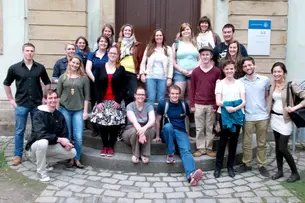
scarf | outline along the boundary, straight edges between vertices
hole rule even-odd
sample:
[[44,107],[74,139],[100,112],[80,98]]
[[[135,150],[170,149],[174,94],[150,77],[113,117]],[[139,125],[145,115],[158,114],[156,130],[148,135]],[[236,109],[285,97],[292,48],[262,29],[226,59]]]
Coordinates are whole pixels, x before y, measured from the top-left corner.
[[130,52],[132,45],[133,45],[135,41],[135,37],[133,36],[129,37],[131,38],[125,38],[125,37],[123,38],[121,43],[122,43],[123,46],[120,47],[122,47],[121,51],[121,55],[120,58],[122,59],[127,56],[132,54]]

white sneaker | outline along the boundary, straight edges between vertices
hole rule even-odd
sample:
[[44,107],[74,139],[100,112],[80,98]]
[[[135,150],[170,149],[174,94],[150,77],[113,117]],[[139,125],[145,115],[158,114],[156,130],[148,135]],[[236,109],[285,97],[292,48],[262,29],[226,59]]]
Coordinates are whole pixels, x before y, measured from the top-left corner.
[[49,164],[47,164],[46,167],[46,171],[51,171],[55,168]]
[[37,173],[37,178],[38,176],[39,181],[44,182],[49,182],[50,180],[50,178],[47,173],[44,173],[40,174],[42,173]]

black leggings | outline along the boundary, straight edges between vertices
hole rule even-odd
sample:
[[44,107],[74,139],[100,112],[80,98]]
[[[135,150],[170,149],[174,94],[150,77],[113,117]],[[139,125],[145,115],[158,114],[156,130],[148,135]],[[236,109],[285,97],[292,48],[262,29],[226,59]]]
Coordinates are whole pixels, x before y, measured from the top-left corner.
[[241,126],[239,125],[236,126],[236,131],[234,132],[232,132],[227,129],[222,129],[222,127],[221,116],[219,120],[220,122],[221,130],[220,135],[220,139],[218,145],[216,159],[216,169],[221,169],[223,164],[224,157],[226,146],[229,140],[229,150],[227,163],[227,167],[230,168],[234,166],[236,153],[237,144]]
[[112,126],[100,126],[99,131],[100,129],[100,134],[102,139],[103,145],[103,147],[112,148],[114,148],[115,143],[117,139],[118,134],[120,130],[120,125],[114,125]]
[[276,147],[275,145],[276,158],[278,170],[279,172],[283,172],[283,159],[284,157],[289,166],[292,172],[293,173],[297,173],[297,170],[295,162],[291,154],[288,149],[288,143],[290,136],[287,136],[283,135],[276,131],[273,131],[275,140]]

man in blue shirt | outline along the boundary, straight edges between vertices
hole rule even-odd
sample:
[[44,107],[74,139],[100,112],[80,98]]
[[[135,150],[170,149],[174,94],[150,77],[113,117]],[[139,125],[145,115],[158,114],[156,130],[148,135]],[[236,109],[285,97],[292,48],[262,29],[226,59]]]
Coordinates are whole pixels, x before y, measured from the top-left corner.
[[186,121],[190,113],[188,105],[182,101],[179,100],[181,93],[181,89],[176,85],[172,85],[169,89],[169,100],[165,100],[159,103],[157,110],[156,132],[156,136],[155,140],[160,142],[160,123],[163,115],[165,118],[165,124],[162,129],[161,136],[167,147],[167,153],[168,153],[166,161],[170,164],[174,164],[175,162],[174,158],[175,148],[175,142],[177,143],[184,168],[186,175],[187,180],[189,181],[192,186],[196,186],[202,178],[203,174],[201,169],[196,170],[195,166],[195,162],[190,149],[190,144],[189,139],[187,133],[186,125]]
[[257,162],[259,169],[260,174],[265,177],[269,177],[269,173],[266,168],[267,162],[266,146],[267,132],[269,120],[269,115],[267,111],[267,100],[270,84],[268,77],[256,74],[255,71],[255,60],[251,57],[246,57],[242,60],[243,70],[246,74],[243,78],[239,79],[244,83],[246,95],[245,116],[244,130],[243,143],[243,163],[239,169],[239,172],[244,172],[252,170],[251,164],[252,160],[252,143],[253,129],[255,128],[256,133],[257,149]]

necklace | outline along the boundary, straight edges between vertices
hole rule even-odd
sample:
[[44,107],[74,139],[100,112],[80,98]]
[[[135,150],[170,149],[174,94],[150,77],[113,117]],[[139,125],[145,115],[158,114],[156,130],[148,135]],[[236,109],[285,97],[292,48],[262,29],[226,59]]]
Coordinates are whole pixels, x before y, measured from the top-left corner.
[[74,87],[75,83],[75,80],[78,78],[80,77],[78,77],[74,78],[70,77],[71,81],[72,79],[70,92],[72,96],[74,95],[75,91]]

